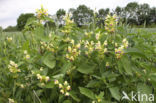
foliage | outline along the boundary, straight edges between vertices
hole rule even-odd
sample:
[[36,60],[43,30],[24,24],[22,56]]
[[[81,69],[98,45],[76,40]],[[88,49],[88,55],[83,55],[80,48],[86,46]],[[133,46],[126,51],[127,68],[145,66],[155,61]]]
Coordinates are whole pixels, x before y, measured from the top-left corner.
[[22,14],[18,17],[17,22],[17,26],[18,30],[23,30],[25,25],[26,25],[26,24],[28,20],[29,19],[35,16],[34,15],[33,13],[28,13],[26,14]]
[[16,26],[9,26],[3,30],[6,32],[14,32],[18,31]]
[[3,30],[3,29],[0,25],[0,34]]
[[66,14],[66,11],[63,9],[59,9],[56,13],[57,18],[59,22],[60,27],[61,26],[64,25],[64,20],[63,19]]
[[[25,27],[23,34],[21,38],[17,35],[12,37],[11,35],[3,36],[0,41],[0,103],[8,103],[6,102],[14,103],[92,103],[127,103],[127,100],[122,100],[122,91],[125,91],[129,95],[132,91],[151,94],[156,94],[156,80],[155,82],[156,74],[156,64],[155,33],[146,32],[141,30],[133,31],[125,25],[116,22],[116,16],[107,15],[106,21],[106,26],[103,28],[96,27],[95,22],[92,22],[93,28],[89,28],[84,30],[76,27],[69,14],[64,17],[66,25],[62,28],[58,28],[53,31],[46,32],[42,22],[49,21],[53,21],[45,14],[43,6],[42,8],[38,10],[36,17],[28,21]],[[95,17],[91,18],[94,20]],[[142,102],[147,102],[143,100]]]
[[77,8],[73,13],[73,18],[75,23],[79,26],[88,25],[92,20],[93,14],[93,10],[92,10],[84,5],[81,5],[78,7]]

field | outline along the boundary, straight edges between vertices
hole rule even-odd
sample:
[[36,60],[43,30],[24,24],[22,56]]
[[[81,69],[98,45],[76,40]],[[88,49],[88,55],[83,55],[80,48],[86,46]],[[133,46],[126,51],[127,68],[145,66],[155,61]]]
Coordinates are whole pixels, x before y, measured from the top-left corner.
[[[151,103],[155,101],[154,95],[156,95],[156,28],[131,28],[123,24],[117,23],[115,16],[108,16],[105,22],[106,24],[105,28],[100,28],[93,23],[87,29],[82,29],[75,26],[73,22],[69,18],[68,14],[65,19],[66,25],[63,27],[52,31],[45,28],[38,20],[30,21],[22,32],[4,32],[0,33],[0,103],[72,103],[146,103]],[[123,91],[129,98],[123,99]],[[132,95],[133,91],[137,95],[134,99]],[[50,19],[43,16],[44,20],[48,20]],[[35,22],[39,24],[32,24]]]

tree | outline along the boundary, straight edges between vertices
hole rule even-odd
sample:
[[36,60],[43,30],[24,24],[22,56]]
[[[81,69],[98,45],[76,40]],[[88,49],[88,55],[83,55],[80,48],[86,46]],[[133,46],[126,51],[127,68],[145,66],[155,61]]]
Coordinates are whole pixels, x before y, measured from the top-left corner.
[[86,6],[84,5],[80,5],[73,13],[73,17],[74,21],[79,27],[84,25],[88,25],[92,20],[93,14],[93,10],[92,10]]
[[149,13],[150,19],[150,23],[155,23],[156,25],[156,7],[152,7],[154,8],[150,8],[150,15]]
[[17,31],[17,27],[15,26],[9,26],[5,29],[3,30],[6,32],[13,32]]
[[66,15],[66,11],[63,9],[59,9],[56,13],[57,18],[59,22],[59,24],[61,27],[64,23],[63,17]]
[[149,5],[145,3],[146,4],[139,5],[139,8],[137,12],[139,25],[143,25],[145,23],[147,25],[149,25],[150,21],[150,6]]
[[117,6],[115,10],[115,13],[119,16],[121,16],[122,10],[122,8],[118,6]]
[[46,27],[51,29],[56,28],[56,26],[55,22],[48,21],[43,25]]
[[0,34],[3,30],[3,29],[0,25]]
[[132,24],[133,24],[137,25],[138,23],[138,17],[137,13],[139,8],[139,4],[136,2],[132,2],[128,3],[126,7],[124,9],[125,13],[124,11],[125,15],[124,13],[124,18],[127,19],[127,23]]
[[105,9],[99,9],[97,17],[98,18],[97,25],[104,25],[104,21],[106,16],[107,16],[108,13],[109,15],[109,8]]
[[18,30],[23,30],[25,25],[26,24],[28,19],[34,17],[34,14],[30,13],[25,13],[27,14],[21,14],[17,20],[17,26]]

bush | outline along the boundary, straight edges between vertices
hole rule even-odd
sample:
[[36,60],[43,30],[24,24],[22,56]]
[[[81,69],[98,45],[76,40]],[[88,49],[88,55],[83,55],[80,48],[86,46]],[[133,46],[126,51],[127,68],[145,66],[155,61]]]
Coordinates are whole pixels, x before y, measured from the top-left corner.
[[[46,16],[44,12],[41,12],[40,21],[37,19],[31,22],[35,25],[33,29],[27,28],[28,32],[25,32],[24,36],[16,38],[6,37],[6,40],[1,40],[1,48],[6,48],[0,52],[0,74],[0,84],[1,88],[0,93],[0,102],[5,103],[13,101],[20,103],[34,103],[32,102],[41,103],[113,103],[126,103],[130,101],[126,100],[122,100],[122,93],[127,93],[129,97],[132,92],[140,94],[147,93],[153,102],[155,98],[150,96],[156,93],[155,76],[156,51],[154,47],[156,41],[155,39],[156,35],[152,33],[140,31],[131,32],[126,25],[117,25],[116,16],[108,15],[105,22],[105,28],[100,28],[96,27],[89,29],[82,30],[75,27],[69,15],[66,15],[65,21],[66,25],[52,32],[48,36],[43,34],[45,29],[42,24],[41,20],[49,20],[50,18]],[[145,99],[140,102],[146,102]],[[41,11],[44,11],[43,7]]]
[[6,32],[14,32],[18,31],[16,26],[9,26],[5,29],[3,30]]
[[0,33],[3,32],[3,29],[0,25]]

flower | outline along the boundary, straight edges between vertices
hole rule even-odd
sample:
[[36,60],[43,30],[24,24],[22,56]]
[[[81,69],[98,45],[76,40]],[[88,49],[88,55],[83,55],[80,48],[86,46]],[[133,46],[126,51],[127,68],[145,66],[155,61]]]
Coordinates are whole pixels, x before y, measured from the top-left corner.
[[71,43],[72,44],[74,45],[74,40],[72,38]]
[[106,67],[109,67],[110,66],[108,61],[107,63],[106,61]]
[[24,54],[27,54],[27,50],[24,50]]
[[66,81],[65,80],[64,85],[68,85],[68,82]]
[[59,84],[59,81],[58,80],[54,80],[54,84]]
[[9,102],[10,103],[15,103],[14,99],[8,98]]
[[71,48],[72,47],[68,46],[68,52],[71,52]]
[[76,46],[79,50],[80,49],[80,45],[81,46],[79,42]]
[[105,39],[104,44],[106,47],[107,45],[107,41]]
[[30,59],[30,55],[27,54],[25,58],[28,59]]
[[24,88],[24,85],[22,84],[19,86],[22,88]]
[[49,33],[49,37],[53,36],[51,35],[53,34]]
[[100,36],[100,33],[97,33],[96,36],[97,41],[98,40]]
[[64,90],[62,89],[59,91],[63,94],[64,94]]
[[72,88],[69,86],[67,86],[67,90],[70,90]]
[[69,96],[69,94],[70,93],[66,92],[65,96]]
[[59,87],[60,88],[64,87],[63,86],[60,82]]
[[101,102],[101,99],[99,98],[96,100],[99,102]]
[[42,68],[41,66],[40,71],[43,71],[43,67]]
[[50,79],[49,76],[46,76],[45,80],[47,83]]
[[107,51],[107,48],[104,48],[104,53],[108,52]]
[[12,41],[12,37],[8,37],[6,38],[8,42],[11,42]]
[[101,42],[99,40],[95,45],[95,49],[100,50],[101,48]]

